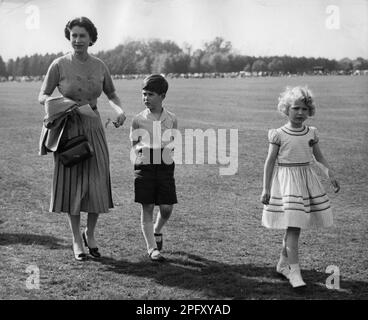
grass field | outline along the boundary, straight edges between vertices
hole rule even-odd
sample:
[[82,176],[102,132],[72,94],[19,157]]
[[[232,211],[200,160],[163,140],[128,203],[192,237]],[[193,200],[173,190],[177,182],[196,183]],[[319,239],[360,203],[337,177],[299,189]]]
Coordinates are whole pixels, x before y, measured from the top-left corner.
[[[129,157],[129,126],[133,115],[143,109],[140,99],[140,81],[115,81],[117,89],[129,117],[123,128],[107,127],[106,132],[110,154],[113,195],[115,206],[111,213],[100,216],[96,235],[103,258],[99,261],[89,260],[83,263],[74,261],[71,246],[71,236],[66,217],[62,214],[49,213],[48,209],[53,166],[52,156],[38,156],[38,143],[43,117],[43,107],[38,104],[37,97],[41,83],[0,83],[0,257],[0,299],[368,299],[368,212],[367,208],[368,156],[368,77],[331,77],[171,80],[166,104],[178,117],[181,130],[188,128],[239,129],[239,171],[233,176],[219,176],[219,165],[176,165],[176,179],[179,202],[165,230],[164,252],[169,261],[164,264],[154,264],[147,259],[143,237],[140,228],[139,205],[133,202],[133,172]],[[319,128],[322,151],[335,169],[341,185],[341,193],[334,194],[326,179],[320,176],[332,202],[336,226],[328,229],[303,231],[301,235],[300,252],[302,271],[308,286],[302,293],[294,292],[286,281],[279,278],[275,271],[282,239],[282,231],[264,229],[260,224],[262,207],[259,201],[262,185],[263,164],[267,153],[267,130],[282,125],[284,120],[276,110],[277,97],[286,85],[307,84],[315,93],[318,105],[316,116],[307,122]],[[340,272],[340,289],[326,289],[326,267],[336,265]],[[26,289],[27,269],[31,265],[37,265],[40,273],[40,289]],[[99,107],[103,121],[114,115],[105,97],[101,97]],[[82,226],[87,219],[82,215]]]

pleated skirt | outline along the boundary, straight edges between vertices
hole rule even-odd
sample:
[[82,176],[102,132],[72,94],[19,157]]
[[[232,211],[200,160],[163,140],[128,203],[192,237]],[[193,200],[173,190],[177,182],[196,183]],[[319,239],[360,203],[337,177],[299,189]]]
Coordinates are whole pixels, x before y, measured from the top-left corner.
[[330,201],[318,177],[309,164],[305,166],[284,167],[282,166],[275,167],[273,174],[269,205],[264,205],[262,217],[262,225],[268,228],[277,229],[285,229],[289,227],[295,227],[305,229],[323,227],[328,227],[333,225],[333,215],[331,210]]
[[74,215],[78,215],[82,212],[95,213],[106,213],[113,207],[109,163],[109,155],[107,143],[104,130],[98,110],[96,109],[91,113],[79,113],[80,117],[74,117],[68,120],[66,130],[66,134],[68,138],[84,133],[93,147],[94,151],[94,156],[82,162],[71,167],[66,167],[61,163],[58,152],[54,152],[54,170],[51,194],[50,208],[50,212],[66,212]]

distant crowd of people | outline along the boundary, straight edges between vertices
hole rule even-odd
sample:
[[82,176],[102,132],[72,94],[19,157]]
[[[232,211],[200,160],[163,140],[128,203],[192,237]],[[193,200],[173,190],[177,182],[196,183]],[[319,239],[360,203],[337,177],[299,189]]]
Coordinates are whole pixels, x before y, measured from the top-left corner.
[[[226,78],[238,78],[261,77],[275,77],[308,76],[320,76],[343,75],[352,75],[357,76],[361,75],[368,76],[368,70],[355,70],[345,71],[342,70],[338,71],[333,71],[329,72],[321,71],[315,71],[299,73],[269,72],[271,71],[248,72],[244,71],[234,72],[222,72],[181,73],[172,73],[162,74],[164,77],[174,79],[183,79]],[[0,82],[15,81],[20,82],[43,81],[46,75],[40,76],[7,76],[9,77],[0,76]],[[149,75],[147,74],[116,74],[111,76],[115,80],[124,79],[126,80],[143,79]]]

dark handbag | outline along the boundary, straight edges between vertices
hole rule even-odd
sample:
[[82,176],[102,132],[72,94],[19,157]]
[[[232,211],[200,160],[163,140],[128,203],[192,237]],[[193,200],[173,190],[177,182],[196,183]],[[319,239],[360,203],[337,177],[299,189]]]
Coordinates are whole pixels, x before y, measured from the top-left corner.
[[66,141],[58,148],[58,152],[60,160],[65,167],[70,167],[75,165],[85,160],[90,158],[94,155],[94,151],[92,146],[85,135],[83,134],[71,138]]
[[59,157],[64,166],[70,167],[79,163],[87,159],[93,157],[94,153],[92,146],[84,135],[80,135],[70,139],[64,144],[59,148],[58,153],[59,153]]

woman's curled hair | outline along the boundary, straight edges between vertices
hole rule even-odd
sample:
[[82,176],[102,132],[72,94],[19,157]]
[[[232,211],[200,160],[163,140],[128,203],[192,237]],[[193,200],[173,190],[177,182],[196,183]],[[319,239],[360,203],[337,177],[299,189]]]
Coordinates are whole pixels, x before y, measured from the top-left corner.
[[85,28],[89,35],[91,39],[91,43],[88,45],[93,45],[96,41],[98,37],[97,29],[90,19],[89,19],[85,17],[78,17],[69,21],[66,25],[64,30],[65,36],[69,41],[70,39],[70,31],[73,27],[77,26]]

